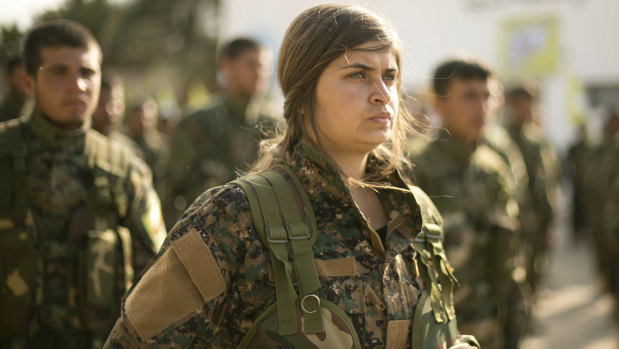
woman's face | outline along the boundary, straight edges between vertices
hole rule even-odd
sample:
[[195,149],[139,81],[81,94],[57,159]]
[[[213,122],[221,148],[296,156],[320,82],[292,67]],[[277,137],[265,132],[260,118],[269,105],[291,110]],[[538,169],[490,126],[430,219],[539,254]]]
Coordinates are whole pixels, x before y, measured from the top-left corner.
[[[399,98],[397,88],[398,68],[393,51],[367,51],[352,50],[332,61],[320,75],[316,88],[315,116],[318,127],[316,138],[328,155],[366,154],[388,139],[398,113],[398,104]],[[376,46],[375,41],[358,46],[356,49]]]

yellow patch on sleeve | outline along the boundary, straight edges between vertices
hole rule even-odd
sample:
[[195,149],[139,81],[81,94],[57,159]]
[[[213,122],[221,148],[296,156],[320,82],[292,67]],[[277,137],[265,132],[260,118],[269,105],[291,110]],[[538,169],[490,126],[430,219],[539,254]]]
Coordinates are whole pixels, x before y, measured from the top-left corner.
[[141,222],[144,228],[148,233],[155,247],[155,250],[159,250],[167,234],[161,211],[161,207],[159,199],[155,192],[151,191],[148,195],[146,205],[146,209],[141,218]]
[[169,249],[150,267],[136,286],[126,299],[125,306],[126,318],[143,340],[151,338],[178,321],[188,317],[204,304],[203,299],[183,266],[174,250]]
[[193,230],[176,240],[172,242],[172,247],[177,254],[192,280],[205,301],[209,301],[222,293],[226,290],[226,282],[215,259],[214,258],[209,248],[196,230]]

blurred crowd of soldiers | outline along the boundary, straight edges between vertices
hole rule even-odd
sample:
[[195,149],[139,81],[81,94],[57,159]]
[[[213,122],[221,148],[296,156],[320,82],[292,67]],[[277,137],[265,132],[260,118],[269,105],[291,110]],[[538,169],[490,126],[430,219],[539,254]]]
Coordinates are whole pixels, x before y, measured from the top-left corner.
[[[478,61],[458,58],[441,63],[434,72],[431,107],[441,126],[424,127],[424,133],[409,141],[410,160],[415,164],[411,174],[415,182],[431,196],[444,218],[446,252],[461,286],[455,290],[456,311],[461,332],[476,335],[484,348],[516,348],[531,326],[530,315],[548,257],[554,208],[560,182],[559,160],[544,136],[538,105],[540,97],[539,86],[529,82],[503,86],[490,68]],[[218,60],[223,89],[205,108],[191,113],[170,124],[170,119],[158,119],[157,101],[149,97],[131,101],[127,109],[122,78],[110,71],[102,71],[99,101],[92,115],[91,127],[131,152],[150,167],[153,186],[161,199],[161,212],[148,212],[150,219],[163,217],[168,231],[192,201],[208,188],[226,183],[248,168],[256,157],[260,137],[275,132],[279,117],[263,98],[267,77],[264,49],[255,40],[240,38],[231,41],[222,47]],[[595,246],[600,268],[609,288],[615,295],[619,294],[619,130],[619,114],[612,110],[606,122],[604,138],[598,146],[591,146],[584,137],[569,150],[563,167],[573,186],[573,224],[578,238],[590,234]],[[18,58],[6,62],[4,97],[0,110],[0,130],[12,119],[21,118],[27,120],[38,115],[37,106],[29,98],[23,83],[25,63]]]

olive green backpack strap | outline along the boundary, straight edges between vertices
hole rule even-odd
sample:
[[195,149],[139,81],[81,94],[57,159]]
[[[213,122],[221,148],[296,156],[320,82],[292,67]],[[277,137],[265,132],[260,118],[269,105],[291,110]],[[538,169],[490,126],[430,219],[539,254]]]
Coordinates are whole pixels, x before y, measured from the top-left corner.
[[0,172],[0,182],[2,198],[1,209],[15,208],[14,214],[17,221],[23,223],[26,219],[28,207],[26,189],[26,159],[28,143],[26,125],[26,118],[23,117],[2,123],[0,133],[5,142],[0,145],[0,155],[5,154],[10,155],[12,163],[12,171],[5,169]]
[[[121,220],[125,218],[128,213],[129,200],[125,190],[125,183],[129,170],[129,161],[126,150],[122,148],[121,144],[90,129],[86,135],[85,146],[85,151],[88,167],[91,171],[93,178],[93,190],[94,198],[93,208],[98,212],[94,213],[108,215],[104,220],[96,219],[95,228],[101,230],[113,228],[119,243],[120,252],[122,256],[123,284],[124,291],[128,291],[134,280],[133,267],[131,263],[133,252],[130,232],[125,228],[120,227]],[[109,208],[109,204],[114,208],[112,212]]]
[[93,130],[89,130],[86,135],[85,148],[85,152],[88,164],[86,165],[92,170],[94,188],[100,204],[113,203],[118,217],[123,218],[127,215],[128,209],[128,200],[124,185],[128,172],[129,162],[126,152],[122,145],[104,136]]
[[[300,182],[288,167],[281,165],[256,175],[244,177],[233,182],[243,188],[249,201],[256,231],[264,245],[270,252],[276,287],[279,335],[284,336],[297,333],[297,302],[299,298],[303,319],[303,333],[325,333],[320,312],[317,293],[321,286],[316,269],[312,247],[317,237],[317,231],[315,219],[309,200]],[[289,247],[292,252],[292,257],[298,288],[298,296],[292,280],[293,267],[290,262]]]
[[460,346],[468,345],[479,348],[477,340],[472,336],[458,334],[457,324],[453,298],[453,289],[458,283],[448,262],[443,246],[443,220],[437,208],[424,191],[415,186],[409,186],[419,206],[422,217],[422,229],[413,242],[413,247],[418,254],[422,265],[420,271],[426,289],[420,297],[413,321],[413,349],[433,349],[445,343],[452,343],[454,349]]

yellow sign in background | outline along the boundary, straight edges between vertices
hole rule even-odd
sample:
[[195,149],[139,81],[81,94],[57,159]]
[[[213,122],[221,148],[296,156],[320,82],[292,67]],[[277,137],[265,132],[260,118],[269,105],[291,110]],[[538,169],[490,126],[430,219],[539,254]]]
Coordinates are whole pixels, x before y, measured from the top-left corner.
[[511,20],[507,20],[501,24],[499,48],[499,58],[501,71],[505,77],[511,78],[546,75],[556,73],[558,69],[559,51],[559,32],[558,19],[553,16],[548,16]]

